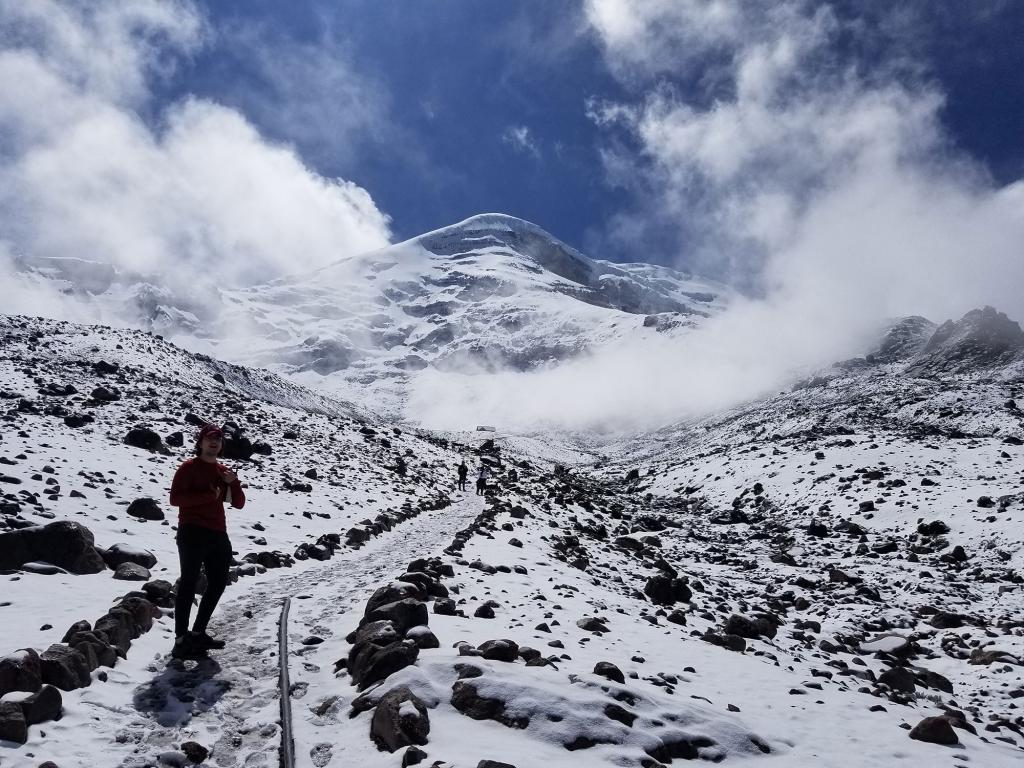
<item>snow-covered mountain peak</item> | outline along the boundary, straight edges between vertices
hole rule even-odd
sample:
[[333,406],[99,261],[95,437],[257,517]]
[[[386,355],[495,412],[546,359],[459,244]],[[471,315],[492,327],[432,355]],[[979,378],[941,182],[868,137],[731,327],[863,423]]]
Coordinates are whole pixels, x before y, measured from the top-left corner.
[[244,362],[277,367],[290,374],[329,377],[307,381],[355,397],[369,397],[377,408],[398,410],[411,380],[427,369],[468,371],[529,370],[549,366],[610,343],[694,326],[725,307],[731,293],[725,286],[665,267],[642,264],[618,264],[589,258],[530,222],[499,214],[483,214],[379,250],[338,261],[311,274],[226,293],[229,308],[220,324],[224,338],[246,328],[254,338],[245,346]]
[[1020,357],[1024,349],[1024,333],[1018,323],[990,306],[972,310],[956,321],[948,320],[937,327],[923,348],[914,369],[919,373],[954,372],[1002,365]]
[[414,238],[424,249],[439,256],[464,257],[468,254],[486,249],[499,249],[560,277],[584,285],[590,284],[595,266],[594,262],[532,223],[504,214],[488,213],[473,216],[461,222]]

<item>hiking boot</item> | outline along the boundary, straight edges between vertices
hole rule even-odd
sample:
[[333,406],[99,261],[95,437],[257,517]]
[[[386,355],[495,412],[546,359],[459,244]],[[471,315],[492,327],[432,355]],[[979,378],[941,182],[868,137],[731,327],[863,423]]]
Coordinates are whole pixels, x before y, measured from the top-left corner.
[[177,638],[170,654],[173,658],[183,660],[203,660],[208,658],[205,648],[195,642],[191,632]]
[[196,647],[206,650],[219,650],[224,648],[226,644],[224,640],[212,637],[205,632],[190,632],[191,638]]

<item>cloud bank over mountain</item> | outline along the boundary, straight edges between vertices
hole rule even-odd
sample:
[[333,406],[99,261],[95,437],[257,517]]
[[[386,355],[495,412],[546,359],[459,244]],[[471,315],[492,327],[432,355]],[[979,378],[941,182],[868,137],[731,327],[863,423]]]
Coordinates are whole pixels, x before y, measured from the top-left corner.
[[[188,97],[161,105],[151,91],[203,45],[211,33],[195,4],[138,0],[121,4],[49,2],[1,4],[0,99],[0,212],[5,252],[18,257],[73,257],[103,261],[130,272],[158,275],[163,283],[186,288],[197,281],[243,285],[267,280],[289,272],[317,267],[343,256],[382,246],[390,240],[389,221],[366,190],[348,181],[322,177],[287,146],[267,142],[241,112],[210,101]],[[12,303],[24,286],[8,273],[3,297]]]
[[598,240],[610,238],[639,251],[676,243],[680,263],[746,289],[748,296],[681,339],[645,338],[571,361],[560,368],[488,379],[426,377],[416,407],[438,412],[438,423],[477,412],[483,420],[577,427],[646,427],[760,396],[838,358],[861,353],[889,318],[917,314],[942,320],[991,303],[1019,319],[1024,315],[1024,182],[996,185],[977,162],[956,149],[941,122],[944,94],[913,59],[889,56],[869,63],[855,54],[871,50],[874,29],[823,4],[789,2],[761,5],[738,2],[587,0],[586,19],[614,73],[638,95],[633,101],[589,101],[591,118],[608,132],[604,158],[607,180],[632,192],[636,204],[615,216]]
[[[920,62],[888,52],[869,62],[865,57],[882,30],[825,5],[796,1],[763,5],[734,2],[635,2],[631,0],[587,0],[587,19],[613,70],[639,94],[632,102],[591,102],[592,119],[629,137],[633,144],[609,143],[604,156],[610,181],[630,186],[639,204],[619,216],[610,229],[630,239],[669,231],[686,261],[745,284],[756,294],[786,296],[791,302],[822,295],[824,307],[843,297],[881,312],[960,313],[984,301],[1019,307],[1024,272],[1018,244],[1024,231],[1024,184],[995,185],[977,163],[954,147],[940,119],[944,96],[938,84],[928,79]],[[687,93],[667,84],[666,75],[694,83]]]

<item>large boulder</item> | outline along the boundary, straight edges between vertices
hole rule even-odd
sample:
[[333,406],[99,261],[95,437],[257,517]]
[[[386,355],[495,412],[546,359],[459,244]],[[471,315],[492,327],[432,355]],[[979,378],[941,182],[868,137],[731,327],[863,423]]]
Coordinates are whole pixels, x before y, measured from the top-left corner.
[[[144,520],[159,521],[164,520],[165,516],[163,512],[156,501],[151,498],[145,497],[134,500],[127,508],[127,514]],[[125,546],[123,545],[114,545],[117,546]],[[155,557],[153,561],[155,564]]]
[[925,717],[910,731],[909,737],[916,740],[948,746],[958,744],[959,740],[952,726],[948,717],[944,716]]
[[392,622],[399,633],[403,634],[410,628],[428,623],[428,613],[426,604],[416,599],[408,598],[378,606],[367,613],[363,620],[366,622],[382,620]]
[[78,651],[66,645],[60,644],[53,644],[39,656],[43,681],[63,690],[68,691],[87,686],[91,684],[91,676],[85,657]]
[[481,656],[486,659],[512,663],[518,658],[519,648],[518,644],[514,641],[507,639],[487,640],[478,646]]
[[[116,569],[125,562],[134,563],[148,569],[153,567],[157,563],[157,558],[152,552],[124,543],[117,543],[101,553],[108,568]],[[150,499],[146,500],[139,499],[132,504],[136,504],[140,501],[154,501]],[[151,519],[162,519],[162,512],[161,517]],[[136,513],[128,512],[133,515]]]
[[604,677],[614,682],[621,684],[625,684],[625,679],[621,670],[613,663],[605,661],[599,661],[595,666],[593,673]]
[[226,432],[223,447],[222,457],[233,460],[249,460],[255,451],[255,447],[248,437],[246,437],[239,432],[231,432]]
[[485,697],[481,695],[472,680],[458,680],[453,684],[451,702],[452,706],[464,715],[476,720],[485,720],[490,719],[512,728],[526,728],[529,724],[529,718],[524,716],[512,716],[507,713],[505,702],[501,699]]
[[0,658],[0,696],[12,691],[24,691],[33,692],[38,690],[42,684],[42,680],[39,656],[34,649],[22,649]]
[[750,617],[734,614],[728,618],[723,628],[724,634],[731,634],[750,639],[756,639],[760,637],[774,638],[777,633],[777,625],[773,617],[766,614],[756,614]]
[[426,744],[430,727],[427,708],[423,701],[406,687],[400,687],[390,691],[380,698],[373,715],[370,726],[370,736],[379,749],[394,752],[406,746]]
[[19,744],[25,744],[28,738],[27,724],[25,720],[23,710],[18,702],[8,701],[0,701],[0,741],[7,741]]
[[128,431],[124,438],[124,442],[131,446],[150,451],[161,451],[163,448],[163,443],[159,434],[149,428],[143,427],[135,427]]
[[904,667],[890,667],[878,676],[878,683],[886,685],[894,691],[898,691],[904,693],[914,693],[916,689],[915,682],[915,677],[913,673]]
[[37,561],[52,563],[72,573],[79,574],[96,573],[105,570],[106,566],[95,546],[93,534],[84,526],[74,521],[57,521],[41,526],[32,526],[0,534],[0,570],[11,570],[19,568],[26,563]]
[[130,648],[132,640],[138,635],[134,628],[134,622],[130,613],[123,609],[113,609],[96,621],[94,628],[94,632],[101,637],[105,637],[110,644],[117,649],[119,655],[125,656]]
[[746,649],[746,640],[741,636],[729,633],[719,633],[708,629],[701,637],[702,640],[709,643],[732,651],[743,653]]
[[405,640],[391,643],[383,646],[370,643],[355,646],[350,654],[348,668],[354,684],[360,691],[375,683],[383,680],[395,672],[415,663],[420,650],[412,640]]
[[20,703],[27,726],[59,719],[63,711],[62,696],[59,690],[53,686],[48,684],[42,686],[39,691],[22,700]]
[[377,589],[368,600],[363,615],[367,617],[378,607],[408,598],[425,599],[427,595],[424,587],[411,581],[404,581],[398,580],[385,585]]
[[144,582],[148,581],[151,577],[150,571],[146,568],[133,562],[126,562],[118,566],[113,575],[114,579],[129,581],[140,581]]
[[937,611],[932,617],[929,623],[934,627],[940,629],[949,629],[962,627],[969,618],[959,613],[943,611]]
[[692,596],[692,592],[684,580],[659,574],[651,577],[645,585],[644,593],[653,603],[664,605],[673,605],[678,602],[689,602]]
[[152,628],[153,620],[161,615],[161,611],[148,599],[137,596],[128,596],[121,599],[115,608],[111,609],[111,613],[123,610],[129,614],[136,637],[141,634],[147,632]]
[[117,649],[107,641],[105,634],[101,634],[88,630],[81,630],[65,636],[64,640],[68,645],[81,653],[86,660],[87,665],[91,671],[100,666],[114,667],[116,663],[118,654]]

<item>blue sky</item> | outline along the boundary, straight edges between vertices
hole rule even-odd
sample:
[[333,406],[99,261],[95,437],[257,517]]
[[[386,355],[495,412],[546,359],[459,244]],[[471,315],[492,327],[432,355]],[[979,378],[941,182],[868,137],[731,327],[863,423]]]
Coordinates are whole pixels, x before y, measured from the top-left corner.
[[[395,237],[409,237],[484,211],[507,212],[536,222],[578,244],[604,218],[627,201],[624,193],[604,184],[600,170],[598,127],[586,115],[587,97],[620,95],[624,90],[608,71],[593,41],[581,33],[579,11],[566,4],[543,2],[384,2],[349,0],[337,3],[219,2],[208,7],[213,28],[225,38],[211,44],[174,79],[175,97],[188,90],[238,107],[270,137],[294,143],[305,158],[324,174],[341,176],[365,187],[392,218]],[[266,77],[277,52],[303,46],[335,58],[358,85],[358,93],[342,94],[340,108],[333,93],[309,82],[288,82],[293,92],[284,94]],[[337,135],[329,119],[315,129],[280,116],[280,101],[306,100],[327,116],[339,108],[373,113],[351,130]],[[239,47],[231,38],[252,35],[252,42]]]
[[[587,27],[580,3],[526,1],[302,0],[284,2],[242,0],[204,5],[213,34],[206,45],[167,84],[167,99],[189,92],[238,107],[269,138],[292,143],[319,172],[352,180],[369,191],[380,208],[390,216],[395,238],[408,237],[482,211],[501,211],[532,220],[579,247],[606,257],[674,262],[686,243],[656,234],[661,223],[651,222],[651,238],[635,250],[605,236],[609,218],[646,203],[644,195],[608,178],[600,153],[610,144],[631,143],[629,133],[600,127],[588,115],[589,100],[635,101],[655,86],[670,83],[695,101],[707,97],[695,84],[728,52],[709,51],[698,67],[622,77],[611,71],[598,34]],[[952,145],[982,163],[999,184],[1024,175],[1024,43],[1024,4],[962,2],[906,4],[897,15],[884,3],[833,3],[832,7],[858,30],[830,44],[838,62],[870,71],[900,67],[903,81],[939,89],[946,99],[938,115]],[[333,60],[356,85],[350,90],[316,68],[276,82],[268,72],[302,57]],[[330,119],[338,109],[351,113],[335,123]]]

